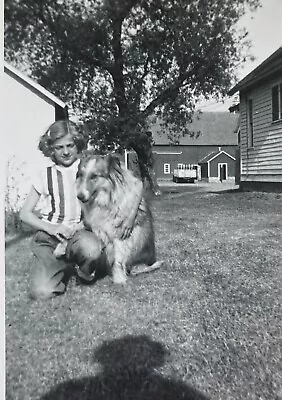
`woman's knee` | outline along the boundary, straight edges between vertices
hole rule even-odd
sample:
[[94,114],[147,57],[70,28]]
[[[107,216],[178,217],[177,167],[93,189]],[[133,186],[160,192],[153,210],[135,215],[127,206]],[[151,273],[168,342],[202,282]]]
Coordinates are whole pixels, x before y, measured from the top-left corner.
[[75,258],[82,258],[87,259],[94,260],[98,259],[101,255],[103,248],[101,240],[93,233],[85,230],[77,232],[74,236],[70,241],[68,245],[67,254],[70,258],[74,257]]
[[55,293],[51,290],[49,288],[43,287],[31,286],[29,294],[30,294],[31,299],[36,300],[47,300],[52,298],[56,296],[56,293]]
[[64,283],[60,281],[60,284],[55,287],[52,284],[48,283],[43,284],[43,282],[39,285],[35,283],[32,284],[30,288],[30,292],[29,293],[31,298],[35,300],[47,300],[62,294],[65,292],[66,287]]

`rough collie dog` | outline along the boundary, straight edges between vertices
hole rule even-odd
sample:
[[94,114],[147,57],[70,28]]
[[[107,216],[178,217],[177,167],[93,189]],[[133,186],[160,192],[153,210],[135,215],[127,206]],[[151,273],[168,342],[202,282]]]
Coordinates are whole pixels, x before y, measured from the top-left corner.
[[[148,205],[144,197],[140,196],[140,186],[142,182],[129,170],[123,168],[118,158],[112,155],[103,156],[86,153],[82,158],[78,170],[76,183],[77,189],[77,195],[82,204],[83,214],[83,221],[86,228],[94,232],[103,243],[105,248],[106,262],[114,283],[125,283],[128,274],[135,275],[157,269],[162,265],[162,261],[156,261],[155,242],[152,216]],[[129,236],[125,240],[122,236],[122,226],[126,218],[133,216],[133,227]],[[132,205],[133,201],[139,206],[137,212]],[[137,204],[136,196],[140,198]]]

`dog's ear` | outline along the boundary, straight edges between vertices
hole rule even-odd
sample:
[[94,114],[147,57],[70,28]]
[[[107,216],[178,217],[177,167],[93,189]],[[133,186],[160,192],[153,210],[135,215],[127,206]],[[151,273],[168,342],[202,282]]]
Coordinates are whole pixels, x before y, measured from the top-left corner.
[[111,154],[107,156],[108,168],[108,175],[110,179],[113,183],[118,182],[116,181],[122,182],[123,178],[122,170],[121,165],[119,158],[115,155],[113,154]]
[[79,157],[81,158],[79,159],[84,159],[89,158],[95,155],[97,155],[97,152],[93,149],[86,149],[81,152]]
[[118,157],[116,155],[112,154],[111,154],[107,156],[108,160],[109,172],[113,169],[120,169],[121,167],[120,161]]

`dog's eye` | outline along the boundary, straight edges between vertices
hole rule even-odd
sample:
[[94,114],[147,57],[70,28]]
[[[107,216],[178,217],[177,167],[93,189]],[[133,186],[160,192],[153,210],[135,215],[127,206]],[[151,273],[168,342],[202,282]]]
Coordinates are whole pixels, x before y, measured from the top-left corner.
[[90,177],[91,180],[95,180],[97,176],[98,175],[92,174]]

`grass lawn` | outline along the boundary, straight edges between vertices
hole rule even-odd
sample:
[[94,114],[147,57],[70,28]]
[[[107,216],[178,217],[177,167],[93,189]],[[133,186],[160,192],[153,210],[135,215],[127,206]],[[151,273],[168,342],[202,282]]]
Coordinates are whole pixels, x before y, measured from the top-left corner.
[[115,287],[108,276],[91,287],[71,285],[65,295],[46,302],[34,302],[28,298],[28,283],[31,258],[28,237],[6,248],[6,400],[13,400],[116,400],[176,400],[181,399],[248,400],[282,400],[281,327],[281,261],[282,257],[281,236],[282,229],[281,210],[282,194],[242,193],[234,191],[229,193],[212,193],[166,194],[152,201],[152,208],[155,218],[156,242],[159,258],[166,260],[166,266],[161,270],[129,279],[127,287]]

